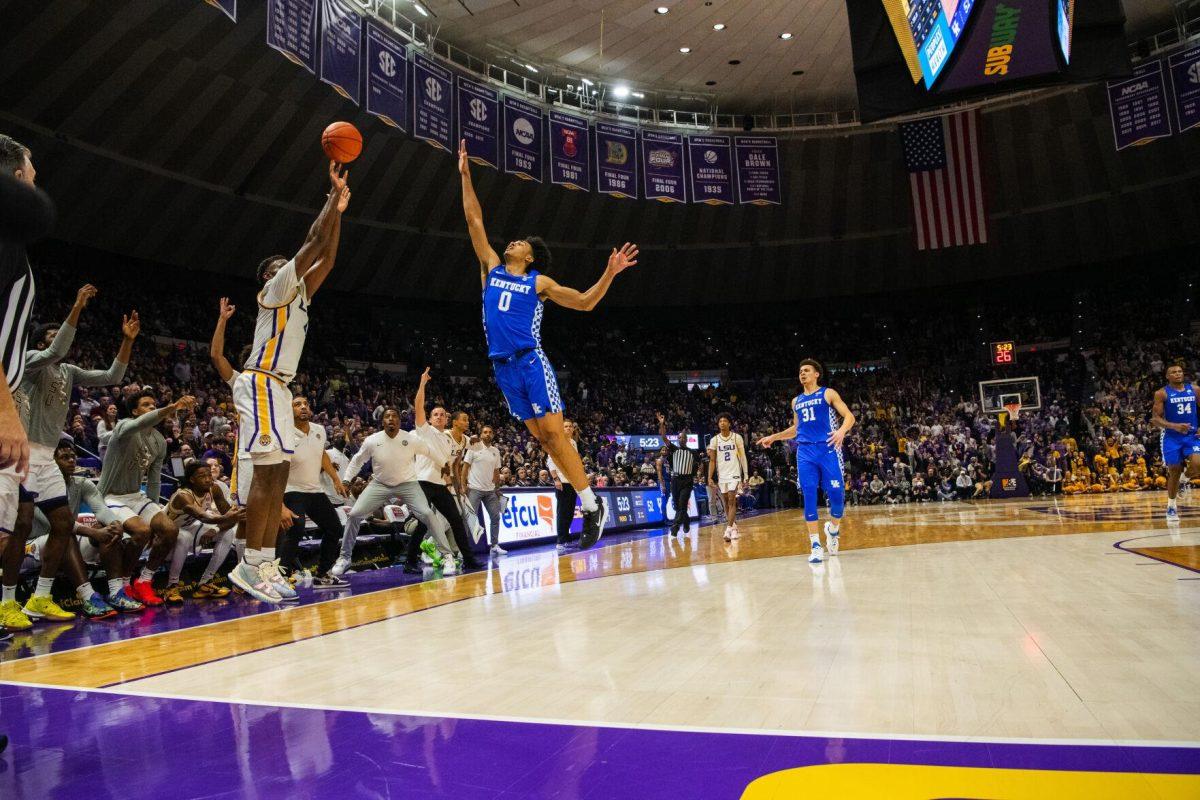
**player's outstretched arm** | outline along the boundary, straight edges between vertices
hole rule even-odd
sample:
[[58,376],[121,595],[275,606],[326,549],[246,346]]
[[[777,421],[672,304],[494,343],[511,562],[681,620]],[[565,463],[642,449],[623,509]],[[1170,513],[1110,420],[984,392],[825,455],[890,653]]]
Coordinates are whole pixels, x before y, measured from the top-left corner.
[[232,376],[234,371],[232,366],[224,354],[224,346],[226,323],[236,310],[235,306],[229,303],[228,297],[221,297],[219,316],[210,343],[210,359],[220,377],[223,381],[228,382]]
[[426,386],[430,379],[430,369],[428,366],[419,378],[419,386],[413,401],[414,409],[414,420],[416,428],[421,428],[427,424],[427,419],[425,407]]
[[624,270],[637,265],[638,249],[636,244],[625,243],[618,251],[615,247],[609,257],[604,273],[594,285],[584,292],[559,284],[547,276],[539,274],[537,280],[537,291],[540,296],[564,307],[582,311],[592,311],[605,295],[617,275]]
[[341,217],[348,205],[351,194],[347,183],[349,172],[341,170],[340,166],[331,160],[329,170],[331,186],[325,206],[310,230],[308,239],[296,257],[296,275],[304,280],[307,295],[311,298],[323,283],[333,267],[340,234]]
[[835,410],[842,419],[842,424],[830,434],[827,440],[827,444],[836,448],[840,448],[846,435],[856,422],[856,418],[841,398],[839,393],[832,389],[827,389],[825,393],[826,402]]
[[786,429],[782,431],[760,438],[757,443],[760,447],[767,448],[777,441],[790,439],[795,437],[798,426],[798,416],[794,411],[793,416],[793,424]]
[[487,272],[500,263],[499,258],[489,243],[483,221],[483,213],[474,189],[470,173],[470,165],[465,139],[460,141],[458,156],[458,168],[461,176],[463,205],[464,212],[472,245],[480,265],[481,275],[481,282],[486,282]]

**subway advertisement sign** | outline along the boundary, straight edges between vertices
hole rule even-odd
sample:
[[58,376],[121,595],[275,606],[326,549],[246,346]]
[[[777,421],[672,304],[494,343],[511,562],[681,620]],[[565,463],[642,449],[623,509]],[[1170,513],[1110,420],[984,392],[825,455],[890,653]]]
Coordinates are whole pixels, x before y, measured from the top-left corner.
[[980,0],[968,29],[958,42],[952,64],[945,69],[934,91],[953,91],[1001,84],[1011,81],[1056,74],[1066,66],[1060,43],[1060,22],[1056,0]]

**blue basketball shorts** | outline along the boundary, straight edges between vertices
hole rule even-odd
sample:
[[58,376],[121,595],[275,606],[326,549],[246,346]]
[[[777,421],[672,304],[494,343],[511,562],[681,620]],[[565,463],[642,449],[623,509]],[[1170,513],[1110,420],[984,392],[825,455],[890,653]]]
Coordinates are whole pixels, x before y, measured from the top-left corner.
[[1161,442],[1163,461],[1165,466],[1174,466],[1185,462],[1193,455],[1200,455],[1200,437],[1194,434],[1182,434],[1169,431],[1163,431]]
[[522,421],[564,411],[554,371],[548,359],[540,349],[535,349],[507,363],[493,361],[495,379],[506,401],[511,414],[517,419]]

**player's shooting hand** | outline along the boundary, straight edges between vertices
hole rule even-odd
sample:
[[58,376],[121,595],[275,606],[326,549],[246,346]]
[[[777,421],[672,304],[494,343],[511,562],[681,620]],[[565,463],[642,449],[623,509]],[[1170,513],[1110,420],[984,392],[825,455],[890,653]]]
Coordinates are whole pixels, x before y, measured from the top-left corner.
[[832,447],[840,449],[846,434],[846,432],[839,428],[831,433],[827,439],[827,444]]
[[458,153],[458,169],[461,175],[469,176],[469,159],[467,153],[466,140],[462,139],[459,146]]
[[77,291],[77,295],[74,304],[77,308],[82,309],[86,308],[91,299],[95,297],[98,290],[92,284],[86,284]]
[[339,213],[344,212],[348,206],[351,195],[351,193],[348,187],[343,187],[340,192],[337,204],[337,209]]
[[638,248],[636,244],[626,243],[619,249],[614,248],[608,260],[607,270],[613,274],[618,274],[622,271],[637,264]]
[[344,169],[335,161],[330,160],[329,173],[332,190],[339,194],[346,188],[349,174],[349,169]]
[[123,316],[122,331],[125,338],[131,340],[136,338],[140,332],[140,321],[137,310],[132,310],[128,316]]

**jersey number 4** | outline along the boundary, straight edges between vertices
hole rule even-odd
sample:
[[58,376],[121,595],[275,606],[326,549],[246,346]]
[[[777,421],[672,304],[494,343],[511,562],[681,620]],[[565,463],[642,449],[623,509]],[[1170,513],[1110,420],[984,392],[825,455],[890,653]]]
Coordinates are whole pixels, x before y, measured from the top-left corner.
[[510,291],[503,291],[500,296],[498,302],[498,309],[501,311],[508,311],[511,305],[512,295]]
[[808,406],[801,409],[801,418],[802,422],[810,422],[815,421],[816,416],[814,410]]

